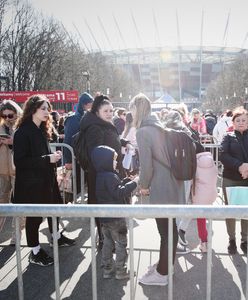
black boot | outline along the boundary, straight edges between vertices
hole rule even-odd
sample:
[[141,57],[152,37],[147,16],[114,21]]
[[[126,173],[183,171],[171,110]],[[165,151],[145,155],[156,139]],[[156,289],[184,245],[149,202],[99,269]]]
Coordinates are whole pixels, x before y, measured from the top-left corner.
[[247,241],[241,241],[240,247],[244,254],[247,254]]
[[228,253],[232,255],[232,254],[236,254],[237,250],[236,241],[231,239],[229,241],[228,249]]

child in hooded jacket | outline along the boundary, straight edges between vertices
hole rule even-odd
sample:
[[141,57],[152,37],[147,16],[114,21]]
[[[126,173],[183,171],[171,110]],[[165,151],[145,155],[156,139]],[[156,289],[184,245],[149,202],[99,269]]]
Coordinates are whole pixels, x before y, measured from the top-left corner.
[[[127,204],[132,192],[137,187],[138,177],[133,180],[127,178],[121,181],[117,174],[115,171],[117,164],[117,154],[114,149],[103,145],[94,148],[91,154],[91,159],[94,167],[97,173],[96,182],[96,196],[98,204]],[[103,278],[111,278],[115,275],[116,279],[129,279],[129,272],[126,265],[127,257],[127,227],[125,218],[101,218],[100,221],[102,227],[103,237],[102,259],[103,271]],[[113,252],[114,247],[116,252],[116,260],[114,265]]]
[[[195,179],[192,186],[192,200],[193,204],[200,205],[211,205],[216,200],[217,194],[217,176],[218,172],[214,162],[212,154],[209,152],[201,152],[196,155],[197,159],[197,165]],[[206,224],[206,218],[197,218],[198,235],[201,241],[199,249],[203,252],[207,252],[207,244],[208,234]]]

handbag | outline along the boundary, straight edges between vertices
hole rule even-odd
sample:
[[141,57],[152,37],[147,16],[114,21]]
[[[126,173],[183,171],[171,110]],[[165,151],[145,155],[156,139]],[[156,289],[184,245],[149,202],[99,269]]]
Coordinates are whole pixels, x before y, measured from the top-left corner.
[[72,193],[72,170],[69,170],[65,169],[62,165],[62,167],[57,168],[57,178],[59,189],[62,192]]
[[226,191],[227,195],[228,204],[233,205],[248,205],[248,186],[235,186],[231,187],[226,187]]

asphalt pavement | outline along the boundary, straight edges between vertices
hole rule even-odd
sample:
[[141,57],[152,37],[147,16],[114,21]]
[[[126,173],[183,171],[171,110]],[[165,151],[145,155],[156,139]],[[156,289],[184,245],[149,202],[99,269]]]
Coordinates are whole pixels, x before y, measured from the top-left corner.
[[[62,218],[65,229],[65,233],[68,237],[77,239],[77,244],[72,247],[59,249],[61,299],[80,300],[92,300],[92,289],[90,223],[89,218]],[[232,256],[228,255],[227,250],[228,238],[224,221],[213,221],[212,260],[212,276],[211,299],[222,300],[228,300],[245,299],[246,287],[246,270],[247,258],[242,253],[239,246],[241,236],[237,234],[238,253]],[[207,263],[207,255],[200,252],[198,248],[199,242],[197,231],[196,220],[192,220],[187,233],[187,238],[189,242],[190,253],[176,256],[175,267],[173,279],[173,299],[199,300],[206,299]],[[146,272],[148,266],[158,261],[160,241],[155,221],[151,219],[141,220],[135,218],[134,237],[134,267],[137,275],[134,282],[135,288],[135,300],[159,300],[168,298],[168,287],[152,286],[143,286],[138,283],[137,279]],[[28,259],[30,250],[26,245],[25,233],[23,230],[21,244],[21,252],[25,300],[40,300],[55,299],[54,270],[52,266],[44,267],[29,264]],[[0,300],[11,300],[18,299],[18,292],[15,247],[9,245],[11,236],[11,218],[7,218],[3,231],[0,235]],[[130,299],[130,280],[102,279],[101,253],[97,251],[97,294],[99,300],[111,300]],[[49,234],[46,221],[41,224],[40,237],[42,247],[52,255],[52,249],[48,246]],[[240,225],[238,221],[236,233],[240,233]]]

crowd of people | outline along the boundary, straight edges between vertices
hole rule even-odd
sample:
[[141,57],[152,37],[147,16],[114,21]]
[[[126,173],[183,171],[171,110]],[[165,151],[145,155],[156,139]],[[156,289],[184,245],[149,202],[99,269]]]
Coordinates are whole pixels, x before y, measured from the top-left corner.
[[[132,195],[149,197],[149,204],[192,204],[211,205],[217,197],[217,168],[213,156],[201,142],[207,141],[210,136],[219,149],[220,159],[223,166],[223,189],[225,204],[228,205],[226,187],[239,186],[248,186],[248,112],[242,107],[226,111],[220,116],[216,117],[211,109],[202,114],[196,107],[189,113],[186,104],[179,104],[171,109],[166,109],[153,113],[150,99],[144,94],[137,94],[129,104],[129,108],[115,108],[107,96],[98,93],[94,99],[89,93],[83,93],[79,99],[76,112],[65,118],[52,109],[50,102],[44,95],[35,95],[26,100],[22,110],[14,101],[4,100],[0,105],[0,203],[22,203],[61,204],[62,200],[56,176],[56,170],[63,156],[64,165],[67,170],[72,170],[72,156],[69,151],[51,150],[49,142],[63,142],[73,147],[73,136],[78,132],[83,133],[88,162],[85,172],[88,196],[88,204],[131,204]],[[98,247],[102,255],[103,277],[108,279],[114,277],[119,280],[130,278],[127,266],[127,226],[124,218],[96,218],[98,237]],[[165,134],[166,130],[182,131],[191,138],[195,149],[196,171],[193,179],[183,181],[174,178],[170,165],[170,159],[167,147],[169,142]],[[159,261],[148,268],[148,272],[139,279],[139,283],[147,285],[168,285],[168,218],[155,218],[156,224],[160,239]],[[46,266],[53,264],[53,260],[39,244],[39,227],[42,221],[40,217],[22,218],[20,231],[25,227],[27,243],[31,250],[29,258],[30,263]],[[177,253],[188,253],[187,229],[191,220],[183,218],[173,220],[173,263]],[[47,218],[51,235],[50,244],[57,238],[59,247],[75,245],[76,241],[67,237],[59,231],[59,217],[57,221],[57,231],[53,233],[51,218]],[[208,250],[208,236],[206,219],[197,218],[197,226],[200,244],[199,248],[204,254]],[[229,238],[228,253],[234,255],[237,251],[235,229],[235,220],[226,218],[226,225]],[[247,254],[247,220],[241,220],[241,250]],[[77,161],[76,173],[77,193],[80,193],[80,165]],[[0,217],[0,232],[3,228],[5,219]],[[11,244],[15,244],[15,236],[13,232]],[[114,261],[113,256],[114,251],[116,256]]]

